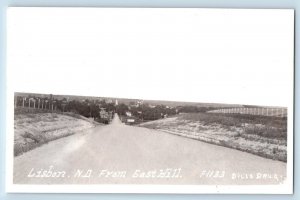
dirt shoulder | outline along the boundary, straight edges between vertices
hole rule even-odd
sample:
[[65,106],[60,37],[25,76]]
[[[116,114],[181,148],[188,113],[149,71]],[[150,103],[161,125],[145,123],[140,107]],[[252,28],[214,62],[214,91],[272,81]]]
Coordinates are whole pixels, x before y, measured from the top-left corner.
[[20,114],[16,113],[14,117],[14,155],[17,156],[23,153],[40,146],[50,141],[54,140],[74,134],[94,127],[98,125],[97,123],[81,116],[74,114],[69,113],[65,114],[53,113],[26,113]]
[[148,122],[138,125],[139,126],[163,131],[168,133],[182,136],[210,143],[236,149],[247,152],[267,158],[286,162],[287,156],[287,139],[286,118],[262,117],[256,116],[234,115],[202,113],[195,113],[193,114],[182,114],[175,117]]

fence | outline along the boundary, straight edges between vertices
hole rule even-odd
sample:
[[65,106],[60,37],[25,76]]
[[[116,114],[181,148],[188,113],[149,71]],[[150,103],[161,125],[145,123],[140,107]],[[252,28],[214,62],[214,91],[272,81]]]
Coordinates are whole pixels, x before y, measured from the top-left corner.
[[214,110],[208,111],[208,113],[216,113],[233,114],[237,114],[254,115],[268,116],[281,117],[287,117],[287,108],[265,108],[261,107],[251,108],[242,108],[238,107],[240,108],[229,108]]
[[50,100],[46,99],[36,98],[23,97],[17,96],[14,101],[14,107],[17,108],[19,107],[32,109],[47,110],[56,111],[58,106],[57,105],[57,101],[55,100]]
[[34,108],[22,107],[15,107],[14,110],[14,114],[29,114],[44,113],[60,113],[62,112],[57,110],[41,109]]

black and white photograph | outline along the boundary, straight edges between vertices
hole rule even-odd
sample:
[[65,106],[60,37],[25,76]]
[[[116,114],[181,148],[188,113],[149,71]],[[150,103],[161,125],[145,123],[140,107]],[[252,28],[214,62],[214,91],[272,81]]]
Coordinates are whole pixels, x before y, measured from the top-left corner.
[[7,107],[7,190],[11,192],[116,193],[227,193],[290,194],[293,190],[293,121],[294,51],[294,9],[221,9],[175,8],[60,8],[10,7],[7,12],[7,86],[8,90]]

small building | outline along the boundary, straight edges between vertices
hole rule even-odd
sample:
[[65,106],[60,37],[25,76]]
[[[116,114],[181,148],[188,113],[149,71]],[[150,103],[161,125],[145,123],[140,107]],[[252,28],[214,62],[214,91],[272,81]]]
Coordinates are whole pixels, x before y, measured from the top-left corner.
[[101,108],[100,113],[99,111],[100,117],[100,118],[104,119],[108,119],[109,117],[109,113],[105,111],[105,108]]
[[125,116],[131,117],[132,115],[132,113],[128,111],[127,110],[125,114],[127,115]]
[[130,123],[128,124],[133,123],[135,122],[135,119],[133,118],[127,118],[127,123]]

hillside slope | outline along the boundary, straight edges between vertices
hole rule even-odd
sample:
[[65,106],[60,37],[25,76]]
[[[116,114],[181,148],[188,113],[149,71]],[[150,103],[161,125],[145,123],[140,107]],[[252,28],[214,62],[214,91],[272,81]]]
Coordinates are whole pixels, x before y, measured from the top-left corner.
[[67,115],[55,113],[25,113],[23,114],[15,114],[14,121],[14,155],[16,156],[35,148],[41,145],[50,141],[65,137],[84,130],[94,127],[97,125],[96,123],[83,118],[74,114],[73,115],[69,114]]
[[175,117],[148,122],[140,124],[137,126],[163,131],[168,133],[190,138],[206,142],[239,150],[247,152],[267,158],[286,162],[287,158],[287,129],[286,118],[275,118],[263,116],[237,115],[206,113],[197,113],[191,114],[183,114]]

